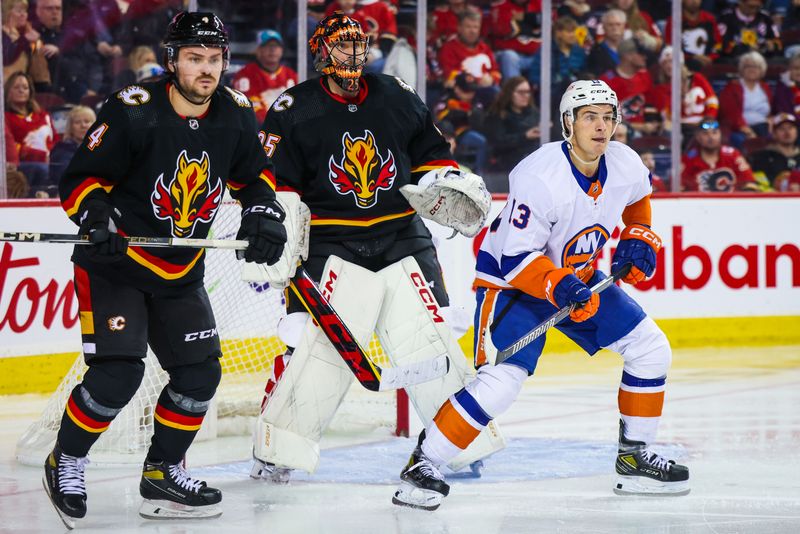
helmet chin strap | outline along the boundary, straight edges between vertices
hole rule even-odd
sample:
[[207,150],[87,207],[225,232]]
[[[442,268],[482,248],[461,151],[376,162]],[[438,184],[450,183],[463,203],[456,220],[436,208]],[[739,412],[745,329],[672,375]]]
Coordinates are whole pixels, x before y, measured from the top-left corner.
[[573,145],[568,140],[568,147],[571,155],[581,163],[588,166],[596,164],[599,160],[601,156],[599,156],[592,160],[588,161],[584,160],[579,156],[577,154],[575,150]]

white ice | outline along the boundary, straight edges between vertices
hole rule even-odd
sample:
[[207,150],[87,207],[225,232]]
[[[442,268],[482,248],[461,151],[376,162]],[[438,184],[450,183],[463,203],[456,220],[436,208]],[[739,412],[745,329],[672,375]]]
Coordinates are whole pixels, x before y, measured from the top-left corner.
[[[614,355],[603,354],[591,359],[574,355],[546,355],[514,406],[499,420],[510,443],[507,449],[487,460],[482,479],[451,478],[451,494],[436,513],[397,508],[390,503],[397,475],[414,445],[413,439],[394,438],[378,433],[358,436],[326,435],[319,471],[313,475],[298,476],[288,486],[276,486],[249,479],[249,438],[226,438],[194,445],[188,459],[190,472],[224,491],[222,518],[196,521],[149,521],[138,517],[140,468],[88,470],[89,515],[78,523],[78,532],[134,532],[183,533],[205,532],[314,533],[455,533],[508,534],[521,532],[598,533],[800,533],[800,346],[756,348],[677,350],[668,382],[667,398],[656,450],[686,463],[691,469],[691,493],[684,497],[623,497],[612,494],[617,418],[616,396],[621,366]],[[15,440],[44,405],[42,397],[28,395],[0,398],[0,533],[57,532],[65,530],[41,488],[41,469],[18,465],[13,458]]]

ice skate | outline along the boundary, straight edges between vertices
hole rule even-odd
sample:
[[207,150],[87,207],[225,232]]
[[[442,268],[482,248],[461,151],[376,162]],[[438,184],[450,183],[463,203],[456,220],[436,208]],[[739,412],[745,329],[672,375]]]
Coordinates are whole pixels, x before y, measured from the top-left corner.
[[408,463],[400,474],[401,482],[392,499],[393,504],[431,511],[436,510],[440,505],[442,501],[449,493],[449,487],[440,471],[421,451],[421,444],[424,439],[424,432],[420,436],[418,444],[411,456]]
[[250,477],[257,480],[265,480],[275,484],[288,484],[291,476],[291,469],[277,466],[274,464],[266,462],[254,457],[254,463],[251,469]]
[[57,443],[55,447],[48,456],[44,464],[45,473],[42,480],[45,491],[63,522],[68,529],[73,529],[75,525],[75,519],[83,518],[86,514],[86,495],[84,475],[85,466],[89,463],[87,457],[77,457],[64,454]]
[[675,461],[666,459],[648,450],[645,443],[626,439],[624,435],[624,423],[620,421],[619,449],[616,464],[617,479],[614,488],[614,492],[619,495],[671,495],[678,496],[687,494],[691,491],[688,483],[689,477],[688,467],[674,463]]
[[190,477],[181,464],[153,463],[145,460],[140,487],[140,493],[144,500],[140,508],[140,515],[145,518],[156,519],[214,518],[222,514],[220,503],[223,495],[219,489],[208,487],[205,482]]

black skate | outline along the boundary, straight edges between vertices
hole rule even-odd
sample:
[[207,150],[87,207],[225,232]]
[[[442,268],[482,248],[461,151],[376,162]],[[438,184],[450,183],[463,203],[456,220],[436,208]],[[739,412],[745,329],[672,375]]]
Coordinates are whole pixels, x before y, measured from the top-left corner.
[[690,490],[688,482],[689,478],[689,471],[686,466],[677,464],[672,460],[668,460],[648,450],[645,443],[626,439],[624,435],[624,423],[620,421],[619,449],[616,464],[617,479],[614,488],[614,492],[619,495],[668,495],[677,496],[689,494]]
[[291,469],[283,467],[277,466],[274,464],[266,462],[254,457],[254,463],[250,473],[250,477],[257,480],[265,480],[275,484],[279,484],[283,485],[288,484],[291,476]]
[[421,444],[424,439],[424,430],[420,437],[418,443],[410,458],[408,463],[400,474],[401,482],[392,499],[393,504],[431,511],[436,510],[440,505],[444,497],[448,496],[450,487],[445,481],[444,477],[439,470],[421,451]]
[[145,461],[140,486],[140,493],[144,500],[140,508],[140,516],[151,519],[212,518],[222,515],[220,503],[222,499],[222,492],[215,488],[207,487],[206,482],[191,478],[181,464],[154,463],[149,461]]
[[83,518],[86,514],[86,495],[84,475],[85,466],[89,463],[87,457],[76,457],[67,455],[62,452],[60,447],[57,443],[54,449],[47,458],[44,464],[43,486],[47,494],[64,524],[69,529],[73,529],[75,525],[75,519]]

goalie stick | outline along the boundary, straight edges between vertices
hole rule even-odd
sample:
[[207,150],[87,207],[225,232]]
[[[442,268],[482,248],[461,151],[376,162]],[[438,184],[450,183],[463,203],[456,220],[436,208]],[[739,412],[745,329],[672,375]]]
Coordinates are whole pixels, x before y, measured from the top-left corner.
[[[352,333],[327,300],[321,293],[317,285],[301,264],[289,285],[353,373],[362,386],[371,391],[384,391],[403,388],[430,381],[445,375],[450,367],[449,358],[445,353],[429,360],[402,366],[382,368],[372,362],[358,343]],[[127,237],[128,244],[132,246],[177,247],[243,250],[249,245],[246,240],[181,238],[150,237]],[[0,232],[0,242],[58,243],[65,244],[92,245],[88,237],[71,234],[39,233],[35,232]]]
[[[500,364],[520,351],[525,347],[548,331],[551,328],[567,317],[575,307],[575,304],[571,304],[562,308],[538,325],[507,348],[498,352],[496,360],[496,364]],[[629,263],[624,265],[615,273],[596,284],[591,289],[592,293],[599,294],[618,281],[626,275],[633,266]]]

